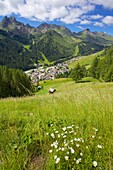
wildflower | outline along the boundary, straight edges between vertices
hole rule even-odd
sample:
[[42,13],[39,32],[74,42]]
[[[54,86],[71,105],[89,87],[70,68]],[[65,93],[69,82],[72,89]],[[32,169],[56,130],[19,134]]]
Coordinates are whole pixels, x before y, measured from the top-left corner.
[[83,153],[81,151],[80,156],[83,156]]
[[66,127],[63,127],[62,130],[65,131],[66,129]]
[[65,156],[65,160],[68,160],[69,158],[69,156]]
[[64,140],[64,144],[67,143],[65,138]]
[[66,138],[66,135],[64,135],[63,138]]
[[49,153],[52,153],[52,150],[49,150]]
[[94,134],[93,136],[92,134],[92,138],[95,138]]
[[80,158],[78,158],[78,160],[80,163],[82,159]]
[[60,158],[57,158],[55,163],[58,164],[60,160]]
[[81,139],[80,138],[77,139],[80,143]]
[[56,145],[58,145],[58,141],[57,140],[51,144],[51,148],[52,147],[54,146],[55,148],[59,147]]
[[81,140],[83,144],[84,142],[83,138],[82,140]]
[[57,159],[57,155],[56,156],[55,154],[54,159]]
[[52,138],[55,138],[55,136],[53,132],[51,135]]
[[69,141],[72,143],[73,143],[73,140]]
[[100,149],[102,149],[102,145],[98,145],[96,146]]
[[98,166],[96,165],[98,165],[96,161],[93,161],[93,166],[96,167]]
[[60,138],[60,134],[58,134],[58,138]]
[[73,148],[71,148],[71,153],[73,154],[75,152]]
[[58,133],[58,131],[54,132],[57,133]]
[[64,149],[66,148],[61,148],[62,151],[66,150]]
[[76,125],[76,129],[79,129],[78,125],[77,127]]
[[67,129],[71,129],[72,127],[73,126],[68,126]]
[[74,130],[73,130],[69,132],[70,134],[74,133]]
[[77,138],[74,138],[75,141],[77,141]]
[[64,134],[67,134],[69,132],[65,131]]
[[86,146],[86,149],[88,149],[88,146]]
[[65,142],[64,146],[68,146],[67,142],[66,144]]
[[76,147],[79,147],[81,145],[77,144],[76,143]]
[[74,138],[74,140],[80,142],[82,140],[79,138]]
[[50,124],[50,126],[53,126],[53,124]]
[[60,146],[58,150],[62,150],[62,148]]
[[48,131],[46,134],[47,135],[49,135]]
[[54,147],[55,148],[57,149],[58,146],[55,144]]
[[76,164],[79,164],[79,160],[76,160]]
[[51,144],[51,148],[52,147],[55,145]]
[[93,128],[95,132],[98,132],[98,129],[94,128]]

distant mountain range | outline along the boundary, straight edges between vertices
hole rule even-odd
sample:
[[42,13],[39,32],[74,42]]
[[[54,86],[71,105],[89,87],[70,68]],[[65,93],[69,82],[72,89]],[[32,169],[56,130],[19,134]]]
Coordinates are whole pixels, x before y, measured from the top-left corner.
[[48,24],[46,23],[42,24],[36,28],[31,26],[27,23],[26,25],[22,23],[17,21],[14,17],[9,17],[5,16],[1,22],[0,25],[0,65],[6,65],[9,67],[17,68],[21,69],[26,70],[30,68],[34,68],[36,64],[44,63],[49,65],[50,64],[63,61],[73,57],[74,56],[87,55],[101,50],[109,46],[113,45],[113,37],[105,33],[101,32],[92,32],[88,29],[85,30],[78,33],[71,32],[69,29],[63,26],[52,24]]

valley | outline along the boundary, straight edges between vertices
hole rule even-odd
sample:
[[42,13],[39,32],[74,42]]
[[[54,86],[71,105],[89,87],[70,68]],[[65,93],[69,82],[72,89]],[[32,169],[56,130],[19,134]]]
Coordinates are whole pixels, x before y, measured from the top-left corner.
[[[36,27],[17,21],[15,17],[9,17],[5,16],[0,24],[0,170],[85,170],[112,170],[113,168],[113,94],[113,37],[103,32],[92,32],[88,29],[86,29],[77,33],[71,31],[64,26],[53,24],[44,23]],[[49,93],[49,89],[55,89],[54,93]]]
[[63,62],[70,59],[74,57],[81,56],[89,55],[91,54],[102,50],[113,44],[113,37],[107,34],[99,32],[92,32],[88,29],[78,33],[72,32],[67,28],[63,26],[53,24],[49,24],[45,23],[35,28],[26,23],[26,25],[22,23],[17,21],[14,17],[6,17],[8,16],[4,17],[0,24],[0,65],[5,65],[9,67],[22,69],[23,70],[34,69],[38,64],[42,63],[46,65],[51,65],[54,63]]

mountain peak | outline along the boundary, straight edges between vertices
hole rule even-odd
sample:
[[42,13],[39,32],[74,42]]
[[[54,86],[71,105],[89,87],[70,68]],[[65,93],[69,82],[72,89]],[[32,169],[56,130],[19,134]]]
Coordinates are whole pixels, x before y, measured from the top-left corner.
[[9,17],[5,16],[2,21],[3,22],[16,22],[15,16],[14,18],[13,16]]
[[89,33],[90,33],[90,29],[86,29],[82,32]]
[[3,22],[4,22],[8,21],[8,17],[6,16],[5,16],[2,21]]
[[10,21],[15,22],[16,22],[16,21],[15,17],[11,16],[9,19]]
[[33,27],[27,23],[26,26],[26,27],[31,28],[35,28]]

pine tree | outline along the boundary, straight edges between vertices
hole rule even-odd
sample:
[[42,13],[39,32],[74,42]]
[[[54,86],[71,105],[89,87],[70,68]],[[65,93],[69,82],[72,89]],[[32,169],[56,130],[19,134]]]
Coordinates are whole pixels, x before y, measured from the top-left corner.
[[79,63],[78,63],[75,68],[71,71],[70,76],[75,82],[79,82],[79,79],[80,81],[82,77],[83,79],[84,75],[84,68],[79,65]]

